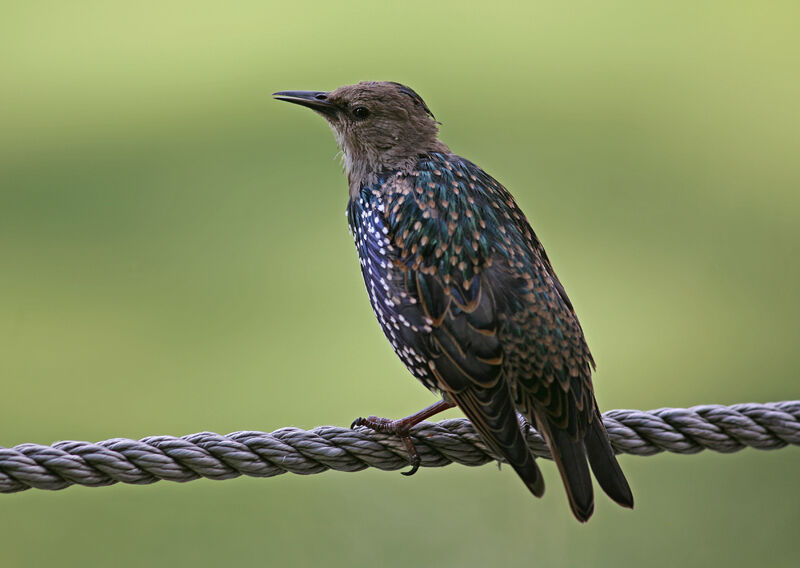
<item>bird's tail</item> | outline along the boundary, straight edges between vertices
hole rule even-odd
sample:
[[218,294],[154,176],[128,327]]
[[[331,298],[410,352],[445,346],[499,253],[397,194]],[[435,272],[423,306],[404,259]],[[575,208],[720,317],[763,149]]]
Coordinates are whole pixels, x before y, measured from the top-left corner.
[[583,439],[575,439],[565,430],[553,426],[547,418],[541,420],[537,419],[537,426],[547,441],[553,458],[560,472],[573,513],[579,521],[584,522],[591,517],[594,507],[593,489],[589,466],[604,492],[617,503],[628,508],[633,508],[633,496],[626,479],[618,463],[599,413],[597,411]]
[[617,503],[625,507],[632,508],[634,503],[632,493],[627,481],[618,463],[599,412],[596,412],[588,432],[586,434],[584,441],[586,452],[593,472],[601,487],[608,496]]
[[537,427],[547,442],[564,484],[570,506],[575,517],[581,522],[587,521],[592,515],[594,508],[594,502],[592,482],[583,441],[579,439],[573,439],[567,431],[551,426],[550,420],[546,418],[540,419],[537,414]]
[[504,457],[535,497],[542,497],[545,488],[543,476],[532,455],[521,432],[511,397],[502,382],[493,388],[467,389],[461,392],[448,394],[461,409],[487,444]]

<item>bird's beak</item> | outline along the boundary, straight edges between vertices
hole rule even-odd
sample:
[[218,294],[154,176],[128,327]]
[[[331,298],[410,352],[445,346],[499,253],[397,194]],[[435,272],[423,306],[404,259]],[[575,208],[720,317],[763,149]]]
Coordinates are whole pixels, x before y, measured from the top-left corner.
[[324,114],[329,115],[333,115],[336,111],[335,105],[331,104],[328,99],[329,92],[309,91],[280,91],[272,94],[275,99],[292,103],[307,107]]

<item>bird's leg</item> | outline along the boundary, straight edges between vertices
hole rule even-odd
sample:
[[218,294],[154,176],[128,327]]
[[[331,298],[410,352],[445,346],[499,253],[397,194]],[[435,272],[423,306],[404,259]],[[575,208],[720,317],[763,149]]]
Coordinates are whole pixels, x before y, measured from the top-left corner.
[[421,459],[409,434],[410,428],[432,416],[455,406],[452,402],[442,400],[416,413],[402,419],[394,420],[372,416],[365,418],[360,417],[353,421],[351,428],[363,426],[378,432],[397,435],[403,443],[409,455],[412,467],[410,471],[401,473],[407,476],[413,475],[419,468]]

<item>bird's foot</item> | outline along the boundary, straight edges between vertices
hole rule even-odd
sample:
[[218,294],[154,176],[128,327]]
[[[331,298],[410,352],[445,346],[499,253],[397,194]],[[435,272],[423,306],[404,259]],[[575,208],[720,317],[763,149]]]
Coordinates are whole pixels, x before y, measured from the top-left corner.
[[374,416],[369,416],[366,418],[360,417],[353,421],[351,428],[362,426],[386,434],[398,436],[403,443],[408,453],[410,462],[412,467],[408,472],[400,472],[407,477],[417,472],[421,463],[421,459],[414,443],[409,434],[410,428],[412,424],[408,424],[408,418],[404,419],[396,420]]
[[421,464],[421,459],[410,434],[411,427],[428,418],[442,411],[453,407],[454,403],[443,400],[412,415],[398,420],[393,420],[376,416],[360,417],[352,422],[351,428],[362,426],[383,433],[398,436],[403,443],[408,453],[411,469],[401,473],[406,476],[410,476],[417,472]]

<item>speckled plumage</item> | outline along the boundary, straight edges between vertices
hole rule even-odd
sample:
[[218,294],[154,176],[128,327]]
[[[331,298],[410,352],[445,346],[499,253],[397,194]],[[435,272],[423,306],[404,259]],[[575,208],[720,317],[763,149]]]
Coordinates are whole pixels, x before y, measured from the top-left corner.
[[630,491],[609,444],[593,395],[591,376],[594,363],[572,305],[534,231],[508,191],[476,165],[450,152],[436,137],[421,136],[410,117],[427,127],[434,119],[420,98],[410,89],[396,93],[390,82],[344,87],[327,95],[326,103],[338,109],[322,108],[338,135],[344,148],[368,144],[370,137],[358,131],[359,122],[351,118],[353,98],[381,113],[383,130],[397,122],[399,130],[424,142],[392,149],[399,158],[395,163],[380,163],[381,153],[374,149],[401,137],[390,133],[372,149],[370,167],[351,168],[352,163],[363,166],[353,154],[346,159],[351,188],[347,214],[372,308],[388,340],[404,364],[424,385],[460,407],[488,444],[502,454],[537,497],[545,491],[541,474],[525,444],[515,409],[542,431],[562,475],[573,512],[579,520],[587,520],[593,509],[593,494],[587,459],[605,492],[622,505],[633,506]]
[[[576,435],[595,412],[590,375],[594,363],[571,304],[533,230],[507,190],[471,162],[457,156],[433,153],[420,158],[413,171],[384,174],[376,184],[365,185],[348,206],[348,223],[355,242],[373,310],[392,346],[411,372],[430,389],[442,391],[460,390],[472,382],[491,383],[505,377],[521,412],[529,416],[533,399],[540,402],[557,425]],[[447,369],[444,378],[438,368]]]

